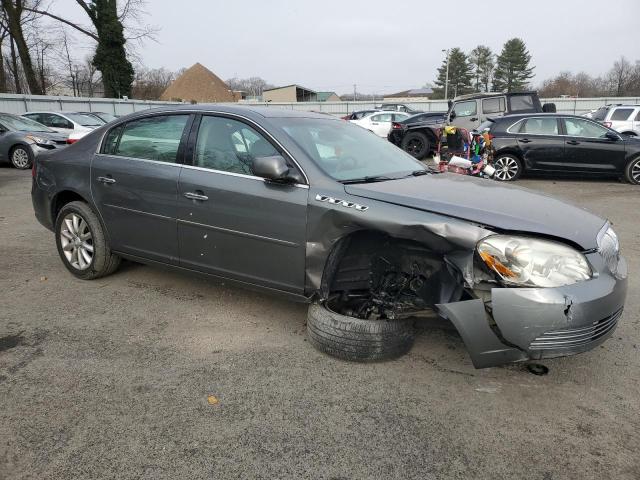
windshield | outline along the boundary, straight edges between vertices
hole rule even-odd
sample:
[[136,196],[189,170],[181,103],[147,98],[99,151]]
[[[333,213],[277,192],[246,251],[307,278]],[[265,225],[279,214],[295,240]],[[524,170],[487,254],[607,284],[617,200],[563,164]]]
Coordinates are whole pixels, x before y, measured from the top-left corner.
[[34,132],[43,132],[54,133],[54,131],[43,125],[33,120],[27,118],[4,114],[0,114],[0,123],[10,130]]
[[83,126],[90,127],[96,127],[100,126],[104,124],[100,119],[92,116],[78,113],[65,113],[65,116],[69,118],[73,121]]
[[93,114],[106,122],[109,122],[116,119],[117,118],[116,116],[109,113],[103,112],[97,112]]
[[305,153],[326,173],[336,180],[343,181],[380,177],[387,179],[400,178],[418,170],[428,171],[421,163],[388,141],[363,128],[353,124],[331,120],[303,118],[274,119]]

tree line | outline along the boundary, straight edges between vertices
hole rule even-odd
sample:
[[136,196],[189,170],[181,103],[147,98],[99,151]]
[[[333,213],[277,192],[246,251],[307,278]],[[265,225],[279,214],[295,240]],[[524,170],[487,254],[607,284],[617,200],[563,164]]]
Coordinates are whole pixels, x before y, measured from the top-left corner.
[[505,43],[499,55],[494,54],[489,46],[479,45],[467,54],[459,48],[452,48],[447,51],[447,56],[440,67],[435,81],[433,98],[440,99],[447,97],[447,99],[460,95],[476,92],[505,91],[514,91],[526,88],[533,75],[534,66],[530,65],[532,58],[523,40],[519,38],[512,38]]

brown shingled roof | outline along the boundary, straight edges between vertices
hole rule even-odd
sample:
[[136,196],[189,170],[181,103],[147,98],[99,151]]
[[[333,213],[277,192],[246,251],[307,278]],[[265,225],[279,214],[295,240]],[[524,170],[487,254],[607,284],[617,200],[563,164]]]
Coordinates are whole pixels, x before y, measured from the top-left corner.
[[212,72],[199,63],[196,63],[176,79],[165,91],[161,96],[161,100],[169,101],[174,100],[181,100],[189,102],[207,103],[210,102],[232,102],[236,101],[227,84]]

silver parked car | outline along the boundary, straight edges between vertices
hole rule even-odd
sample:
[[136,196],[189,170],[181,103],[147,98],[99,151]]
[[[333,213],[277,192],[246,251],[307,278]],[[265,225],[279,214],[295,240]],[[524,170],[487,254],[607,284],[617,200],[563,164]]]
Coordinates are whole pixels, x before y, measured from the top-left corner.
[[0,161],[9,162],[17,169],[26,169],[31,167],[34,157],[41,153],[66,146],[67,136],[54,131],[35,121],[16,115],[5,113],[0,113]]
[[611,336],[622,314],[627,288],[627,268],[615,233],[606,219],[545,195],[487,180],[460,175],[434,173],[401,149],[357,126],[325,115],[272,108],[213,105],[167,107],[129,115],[102,127],[62,151],[36,160],[31,196],[38,221],[53,232],[59,256],[71,274],[89,281],[115,272],[122,257],[228,281],[310,303],[307,320],[308,338],[319,350],[346,359],[366,361],[397,357],[412,348],[416,318],[436,313],[452,322],[461,334],[476,367],[576,354],[592,349]]

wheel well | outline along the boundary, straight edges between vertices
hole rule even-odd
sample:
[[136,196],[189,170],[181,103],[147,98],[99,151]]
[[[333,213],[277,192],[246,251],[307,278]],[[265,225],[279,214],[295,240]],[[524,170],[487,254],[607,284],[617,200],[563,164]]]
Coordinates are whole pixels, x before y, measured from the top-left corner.
[[627,132],[621,132],[621,135],[637,136],[639,135],[635,132],[633,131],[629,131]]
[[356,232],[340,240],[329,255],[324,270],[321,289],[322,299],[331,301],[333,308],[344,314],[364,318],[395,318],[409,312],[431,309],[437,304],[460,300],[465,294],[460,277],[448,267],[442,254],[436,252],[427,245],[411,240],[393,237],[383,232],[369,230]]
[[85,203],[88,203],[82,196],[75,192],[66,190],[68,191],[62,191],[55,195],[51,204],[52,214],[52,219],[54,223],[60,210],[67,204],[74,201],[81,201]]

